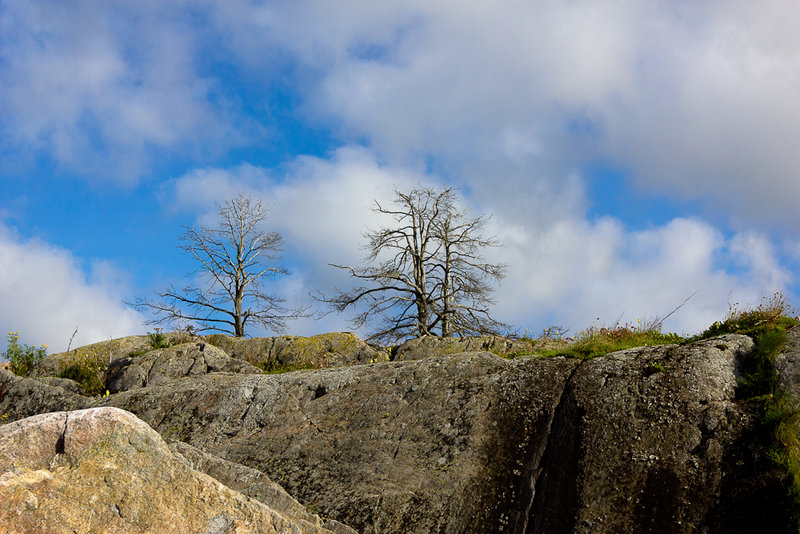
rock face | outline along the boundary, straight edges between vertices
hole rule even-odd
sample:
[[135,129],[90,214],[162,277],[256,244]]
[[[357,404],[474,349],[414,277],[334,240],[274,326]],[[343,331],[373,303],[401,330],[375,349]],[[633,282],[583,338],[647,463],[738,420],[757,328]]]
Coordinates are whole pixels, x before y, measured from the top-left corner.
[[172,441],[169,449],[188,460],[192,468],[202,472],[221,482],[228,487],[265,504],[276,511],[291,518],[300,519],[315,524],[322,522],[323,526],[337,534],[357,534],[356,531],[336,521],[321,519],[317,516],[309,513],[300,503],[293,498],[281,487],[261,472],[254,469],[218,458],[180,441]]
[[178,378],[216,372],[225,372],[257,374],[263,372],[242,360],[231,358],[220,348],[202,341],[196,341],[161,349],[153,350],[135,357],[121,357],[112,361],[105,372],[105,386],[111,393],[166,383]]
[[74,410],[87,407],[93,400],[76,393],[77,384],[68,380],[69,386],[65,388],[48,381],[50,379],[23,378],[5,370],[0,370],[0,422],[12,421],[42,413],[66,410]]
[[5,532],[111,532],[212,532],[261,533],[296,532],[321,533],[329,531],[307,521],[291,519],[224,486],[212,478],[192,469],[185,459],[171,451],[157,433],[131,414],[114,408],[99,408],[69,412],[56,412],[32,417],[0,427],[0,522]]
[[[364,533],[571,532],[712,532],[786,531],[785,515],[780,508],[785,492],[779,473],[771,467],[755,422],[755,407],[736,398],[735,390],[741,362],[753,345],[749,337],[730,335],[682,346],[642,347],[588,360],[523,356],[508,360],[487,352],[467,352],[429,356],[438,349],[421,342],[397,350],[398,361],[271,375],[242,372],[167,372],[119,386],[120,393],[93,399],[76,394],[65,384],[15,377],[0,370],[0,412],[12,420],[45,410],[113,406],[133,412],[166,439],[195,468],[264,503],[282,517],[343,533],[350,527]],[[789,387],[800,382],[800,329],[791,332],[785,354],[778,359],[779,374]],[[238,360],[250,360],[253,354],[282,354],[288,349],[276,342],[267,350],[255,340],[244,340],[240,346],[221,347]],[[348,362],[380,359],[365,350]],[[343,523],[317,521],[315,513]],[[484,341],[474,341],[471,348],[483,348]]]
[[267,376],[208,375],[179,380],[167,385],[123,392],[100,402],[134,411],[163,435],[184,441],[213,455],[263,471],[302,502],[323,514],[365,532],[462,532],[491,531],[501,524],[518,522],[525,508],[518,505],[529,481],[525,477],[526,465],[541,456],[547,440],[548,430],[564,384],[578,362],[558,358],[543,360],[528,358],[510,362],[487,353],[451,357]]

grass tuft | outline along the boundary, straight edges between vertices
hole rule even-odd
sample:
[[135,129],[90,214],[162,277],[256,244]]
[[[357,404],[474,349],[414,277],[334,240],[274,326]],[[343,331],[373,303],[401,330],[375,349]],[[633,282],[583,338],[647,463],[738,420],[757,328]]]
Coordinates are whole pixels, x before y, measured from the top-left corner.
[[589,359],[605,355],[612,352],[638,347],[681,343],[684,339],[676,333],[663,333],[653,327],[641,327],[629,325],[619,325],[612,328],[602,327],[593,327],[579,334],[570,342],[565,342],[563,346],[545,350],[538,353],[544,356],[562,356],[583,359]]

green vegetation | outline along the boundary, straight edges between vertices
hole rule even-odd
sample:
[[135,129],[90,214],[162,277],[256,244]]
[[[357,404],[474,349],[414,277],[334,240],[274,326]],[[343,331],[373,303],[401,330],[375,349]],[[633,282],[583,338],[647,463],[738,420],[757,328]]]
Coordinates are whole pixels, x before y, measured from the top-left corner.
[[76,350],[65,356],[61,363],[61,370],[57,377],[70,379],[79,383],[87,395],[95,395],[102,394],[105,390],[104,379],[103,379],[107,363],[107,357],[99,353],[97,346],[93,346],[86,350]]
[[152,348],[155,349],[167,348],[172,346],[173,342],[168,336],[161,332],[161,329],[155,327],[155,331],[147,334],[149,342]]
[[659,373],[664,371],[664,367],[662,363],[657,361],[654,361],[649,364],[645,372],[645,376],[650,376],[654,374]]
[[677,334],[671,333],[661,333],[657,325],[635,326],[627,325],[618,325],[612,328],[600,327],[592,327],[580,333],[574,338],[552,343],[555,346],[536,352],[543,356],[563,356],[584,359],[589,359],[607,354],[611,352],[637,347],[680,343],[685,340]]
[[9,361],[9,369],[14,373],[20,376],[27,376],[35,364],[47,355],[47,346],[43,344],[38,349],[35,344],[34,346],[22,345],[19,342],[19,331],[8,332],[8,345],[6,350],[2,356]]
[[787,329],[800,323],[797,319],[789,316],[791,309],[783,294],[777,293],[769,299],[765,299],[756,309],[742,310],[734,304],[725,321],[715,323],[698,337],[703,339],[729,333],[745,334],[753,338],[755,346],[743,364],[742,373],[736,395],[742,400],[756,405],[760,418],[761,432],[767,443],[767,454],[774,465],[784,473],[787,487],[786,504],[791,522],[791,530],[800,531],[800,409],[796,399],[778,388],[775,362],[785,343]]

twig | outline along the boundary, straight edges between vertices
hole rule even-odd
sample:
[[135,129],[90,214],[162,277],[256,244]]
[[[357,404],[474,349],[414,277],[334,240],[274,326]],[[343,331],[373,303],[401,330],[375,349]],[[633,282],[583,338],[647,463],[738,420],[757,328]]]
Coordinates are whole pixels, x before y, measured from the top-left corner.
[[70,350],[71,344],[78,330],[78,326],[77,325],[69,340],[67,350],[67,354]]

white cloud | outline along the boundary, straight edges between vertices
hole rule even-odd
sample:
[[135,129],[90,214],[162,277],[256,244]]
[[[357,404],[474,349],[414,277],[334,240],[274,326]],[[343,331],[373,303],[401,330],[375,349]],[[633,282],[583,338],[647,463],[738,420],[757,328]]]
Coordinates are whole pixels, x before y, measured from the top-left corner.
[[143,333],[143,317],[122,305],[122,291],[125,285],[126,276],[107,262],[93,264],[89,278],[78,261],[67,251],[38,240],[20,240],[13,231],[5,227],[0,227],[0,325],[8,331],[20,331],[20,342],[31,345],[47,344],[51,353],[65,350],[75,327],[79,328],[72,343],[73,347],[122,336]]
[[1,130],[4,139],[0,148],[19,154],[49,154],[58,168],[114,181],[132,182],[150,169],[155,157],[166,158],[177,150],[196,155],[219,152],[244,142],[245,134],[253,131],[248,119],[229,114],[230,104],[219,91],[215,81],[199,73],[197,31],[183,20],[187,6],[182,3],[156,4],[95,1],[75,3],[40,2],[6,2],[0,12],[0,108],[3,118]]
[[531,325],[554,324],[571,328],[573,333],[598,321],[605,326],[613,326],[616,321],[632,324],[665,316],[691,296],[686,304],[665,322],[665,329],[682,333],[696,333],[725,316],[732,301],[757,306],[762,296],[786,290],[791,280],[766,240],[747,235],[735,235],[728,239],[706,222],[693,219],[674,219],[665,225],[644,231],[626,231],[619,222],[605,218],[593,225],[574,218],[546,227],[526,229],[530,234],[526,240],[504,238],[501,221],[499,237],[513,246],[504,248],[499,257],[511,265],[510,273],[498,292],[498,309],[508,321],[529,320]]
[[794,199],[800,197],[800,182],[796,178],[800,155],[793,145],[800,133],[800,34],[796,30],[800,7],[788,0],[685,3],[618,0],[599,5],[594,2],[461,2],[457,10],[445,2],[342,2],[278,3],[253,8],[240,2],[218,7],[222,27],[232,35],[233,48],[247,64],[263,49],[290,53],[309,116],[324,120],[350,139],[363,139],[391,162],[405,162],[427,157],[439,162],[452,178],[474,185],[481,179],[474,166],[502,171],[511,162],[528,170],[528,179],[559,181],[588,162],[602,160],[630,172],[630,178],[646,189],[682,198],[701,199],[739,225],[783,223],[794,219]]

